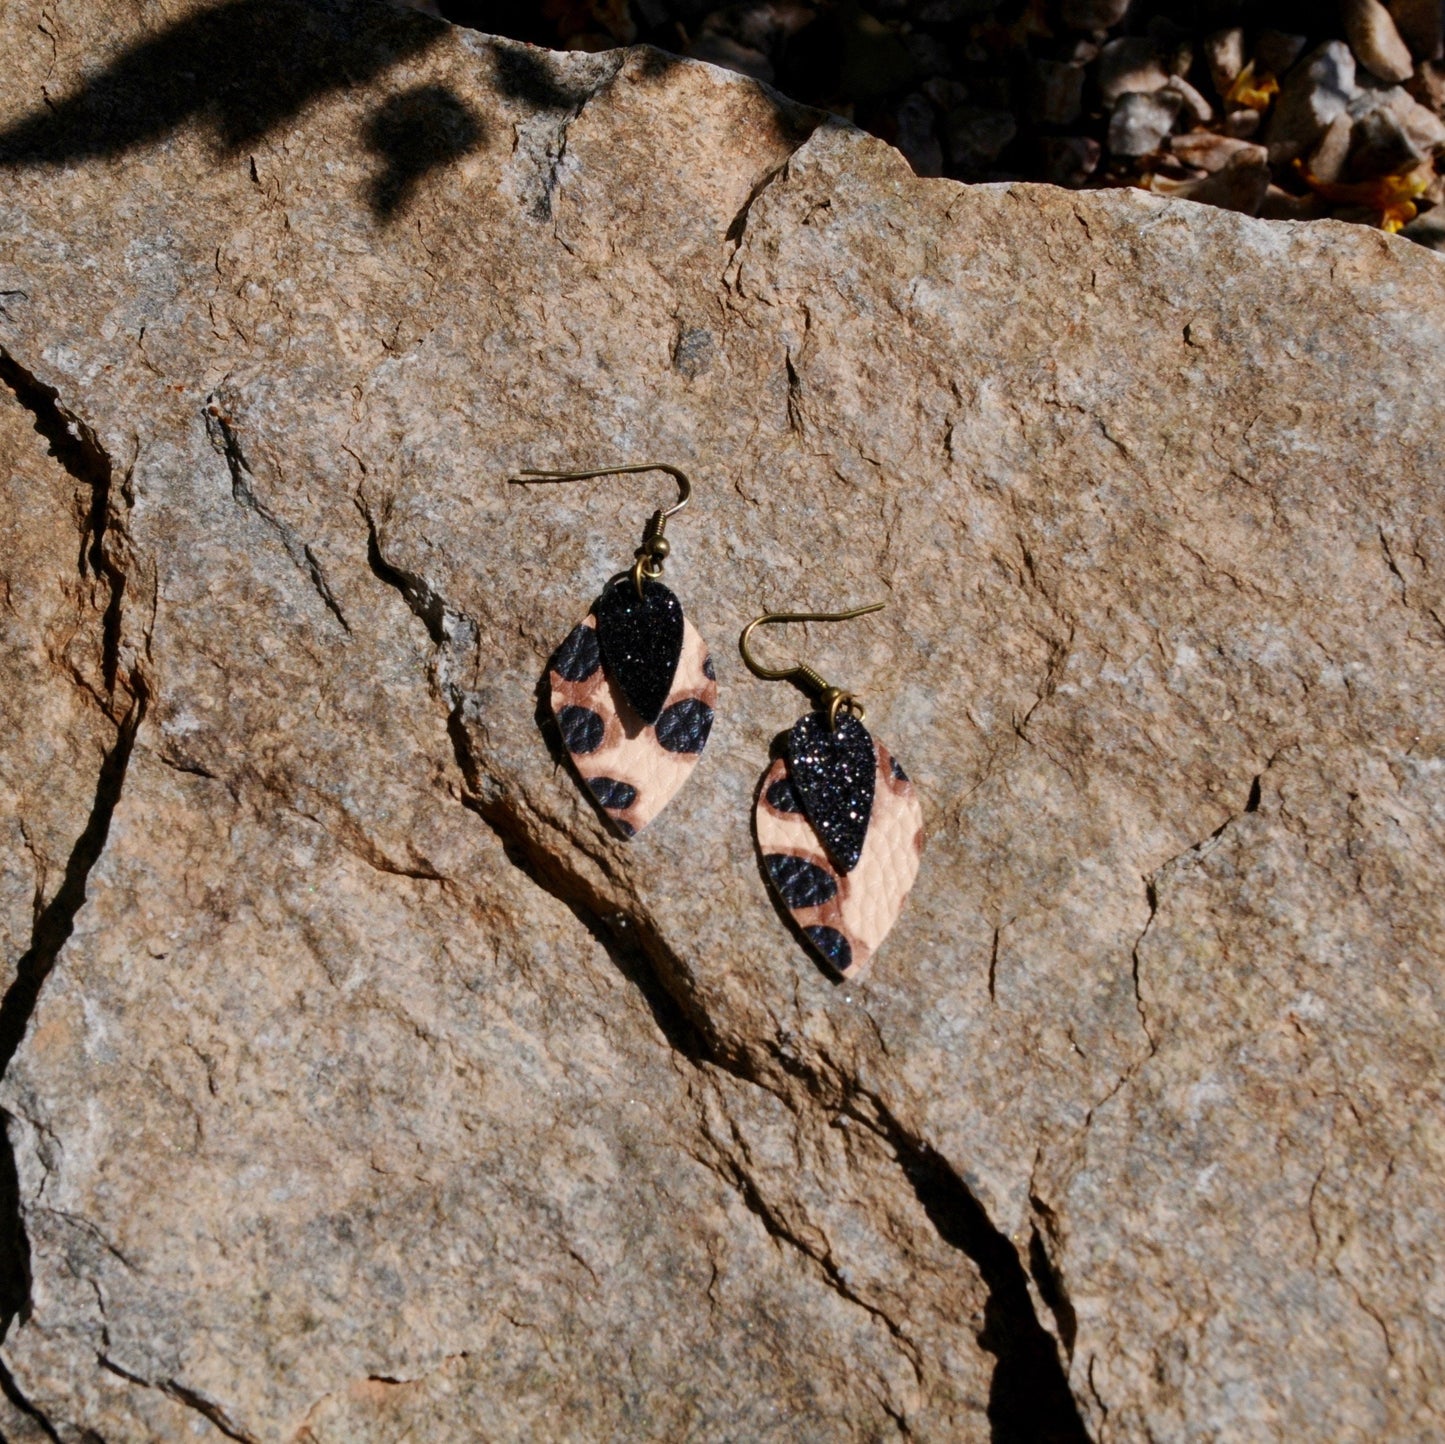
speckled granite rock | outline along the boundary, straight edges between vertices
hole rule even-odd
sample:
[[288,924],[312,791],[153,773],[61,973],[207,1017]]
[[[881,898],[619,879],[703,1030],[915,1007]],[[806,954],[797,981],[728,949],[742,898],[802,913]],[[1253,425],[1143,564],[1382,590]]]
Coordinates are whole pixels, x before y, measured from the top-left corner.
[[[1445,1404],[1440,1208],[1442,597],[1438,493],[1445,276],[1433,254],[1355,227],[1274,225],[1150,196],[918,181],[887,146],[794,109],[749,81],[647,52],[569,58],[486,41],[413,14],[277,0],[58,7],[18,0],[0,22],[13,67],[0,84],[5,629],[5,935],[13,982],[0,1013],[13,1174],[0,1190],[9,1247],[6,1437],[316,1439],[587,1439],[1428,1439]],[[885,597],[882,615],[786,640],[861,694],[923,795],[930,841],[911,904],[863,981],[833,985],[783,930],[756,869],[748,817],[769,742],[803,703],[741,670],[731,642],[756,610]],[[672,524],[669,581],[716,652],[721,701],[709,749],[687,787],[635,845],[615,840],[556,763],[535,723],[546,656],[633,547],[663,478],[522,491],[502,484],[516,468],[656,457],[690,469],[696,503]]]
[[0,834],[6,865],[0,876],[0,938],[10,970],[31,948],[33,936],[48,908],[55,915],[75,898],[55,903],[65,885],[68,857],[90,821],[98,775],[117,739],[117,700],[108,687],[105,614],[110,598],[98,549],[91,489],[51,459],[27,412],[8,387],[0,392],[0,453],[6,461],[1,475],[0,537],[4,558],[4,605],[0,609],[0,646],[4,660],[4,684],[0,688],[0,723],[5,741],[0,750]]

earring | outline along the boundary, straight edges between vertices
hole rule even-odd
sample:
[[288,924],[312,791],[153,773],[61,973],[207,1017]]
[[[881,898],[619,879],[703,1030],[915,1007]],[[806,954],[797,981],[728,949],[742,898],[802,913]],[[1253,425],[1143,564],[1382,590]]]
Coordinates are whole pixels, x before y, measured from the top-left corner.
[[814,695],[817,709],[805,714],[773,745],[776,755],[760,782],[754,816],[756,843],[768,883],[810,947],[831,970],[845,977],[855,975],[869,961],[898,917],[917,874],[923,843],[922,808],[906,772],[864,727],[865,710],[852,694],[832,686],[806,664],[772,670],[759,664],[748,649],[751,635],[758,626],[782,623],[849,620],[882,609],[881,602],[841,613],[766,614],[748,623],[739,637],[739,650],[750,671],[766,680],[790,680]]
[[667,520],[687,506],[692,486],[683,472],[665,464],[645,463],[581,471],[523,471],[512,483],[561,482],[658,470],[673,476],[680,492],[675,506],[651,514],[630,570],[611,578],[585,618],[571,631],[548,662],[549,705],[574,768],[604,815],[624,837],[632,837],[657,816],[687,778],[706,745],[713,719],[718,688],[708,647],[685,616],[676,595],[659,580],[671,548],[664,534]]

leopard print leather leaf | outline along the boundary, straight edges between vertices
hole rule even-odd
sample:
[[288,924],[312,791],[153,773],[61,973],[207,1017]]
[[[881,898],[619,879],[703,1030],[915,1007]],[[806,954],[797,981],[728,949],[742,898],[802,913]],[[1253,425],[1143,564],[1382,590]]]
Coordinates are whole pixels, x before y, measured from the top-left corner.
[[773,892],[794,919],[813,952],[834,972],[849,978],[865,967],[894,924],[917,875],[923,844],[922,809],[912,784],[885,748],[875,740],[876,778],[871,819],[858,863],[847,873],[838,870],[807,818],[783,757],[776,758],[762,778],[755,813],[755,833],[763,867]]
[[606,669],[598,639],[596,613],[589,613],[558,648],[549,665],[550,705],[565,747],[579,776],[603,812],[623,835],[631,838],[657,816],[687,779],[705,747],[713,720],[717,687],[708,648],[688,619],[683,619],[682,645],[671,687],[652,726],[643,721]]

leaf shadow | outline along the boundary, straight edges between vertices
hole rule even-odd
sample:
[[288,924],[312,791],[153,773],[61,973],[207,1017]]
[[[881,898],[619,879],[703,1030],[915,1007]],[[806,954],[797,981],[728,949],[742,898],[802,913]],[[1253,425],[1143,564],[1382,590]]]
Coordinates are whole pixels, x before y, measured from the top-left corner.
[[382,158],[383,166],[367,187],[367,201],[379,221],[390,222],[405,210],[417,185],[425,175],[479,148],[486,134],[479,118],[446,86],[424,85],[388,98],[371,116],[364,136],[371,151]]
[[[130,45],[69,92],[0,129],[0,165],[21,168],[62,165],[83,159],[116,158],[141,147],[160,144],[188,125],[208,133],[217,161],[240,155],[327,94],[364,88],[403,62],[419,57],[448,35],[447,22],[382,5],[340,5],[331,0],[225,0]],[[400,212],[420,176],[476,148],[483,138],[481,119],[447,87],[429,84],[384,101],[367,123],[365,139],[384,164],[367,191],[374,214],[385,222]]]

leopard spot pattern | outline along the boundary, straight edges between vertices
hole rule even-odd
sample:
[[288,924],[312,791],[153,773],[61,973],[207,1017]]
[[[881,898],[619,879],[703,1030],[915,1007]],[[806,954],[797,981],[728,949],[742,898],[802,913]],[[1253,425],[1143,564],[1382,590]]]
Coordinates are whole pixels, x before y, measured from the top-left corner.
[[658,815],[689,776],[708,740],[717,700],[717,686],[707,645],[685,617],[682,649],[671,689],[655,725],[646,725],[608,675],[596,637],[596,615],[590,614],[570,632],[549,663],[550,707],[575,771],[622,837],[633,837]]
[[776,896],[798,925],[810,947],[829,969],[844,977],[854,977],[867,965],[898,917],[917,874],[923,846],[922,808],[913,785],[885,748],[875,740],[877,776],[872,816],[860,859],[852,871],[844,875],[833,866],[822,843],[798,805],[782,756],[773,761],[761,781],[755,813],[755,832],[766,875]]

